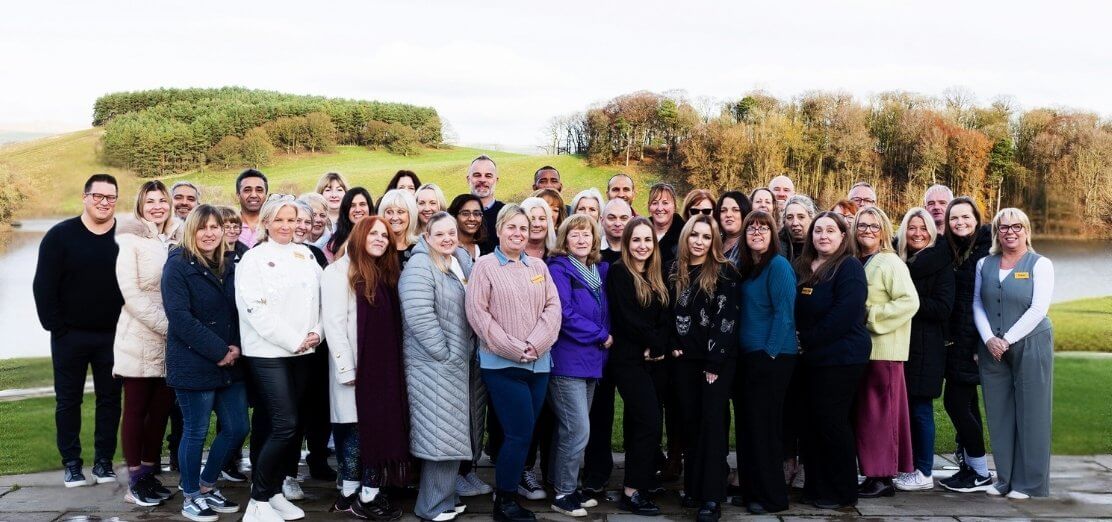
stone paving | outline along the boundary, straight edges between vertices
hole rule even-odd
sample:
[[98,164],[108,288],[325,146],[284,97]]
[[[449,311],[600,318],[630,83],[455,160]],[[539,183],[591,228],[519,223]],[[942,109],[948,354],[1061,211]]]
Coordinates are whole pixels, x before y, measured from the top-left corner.
[[[751,517],[743,509],[725,505],[722,520],[746,519],[796,521],[860,519],[873,520],[934,520],[987,521],[1048,519],[1061,520],[1112,519],[1112,455],[1054,457],[1051,470],[1052,494],[1050,498],[1019,501],[988,497],[982,493],[962,494],[948,492],[939,486],[931,491],[907,493],[899,492],[891,498],[861,500],[855,508],[838,511],[821,510],[799,502],[799,491],[793,491],[791,509],[773,516]],[[143,508],[123,503],[124,486],[120,483],[66,489],[61,484],[61,470],[34,474],[0,476],[0,521],[19,521],[106,520],[188,520],[180,515],[180,493],[161,507]],[[307,512],[306,520],[343,520],[347,518],[327,512],[335,495],[334,485],[306,478],[302,485],[308,499],[297,503]],[[654,520],[693,520],[695,512],[679,507],[677,485],[658,500],[665,513]],[[619,512],[615,502],[605,502],[590,510],[590,520],[633,521],[641,518]],[[489,496],[467,499],[468,511],[460,520],[488,520],[491,506]],[[536,511],[540,520],[573,520],[554,512],[546,501],[529,501],[526,506]],[[248,500],[248,488],[242,484],[223,484],[222,489],[230,498],[245,505]],[[935,478],[944,478],[952,473],[952,463],[942,456],[937,456]],[[396,499],[407,514],[402,520],[412,520],[412,497]],[[616,467],[611,484],[617,484],[622,474],[622,454],[615,454]],[[487,463],[478,469],[481,476],[490,483],[493,478],[493,471]],[[171,489],[177,482],[177,475],[166,472],[160,478]],[[239,520],[240,514],[221,515],[221,521]],[[117,468],[122,478],[125,470]]]

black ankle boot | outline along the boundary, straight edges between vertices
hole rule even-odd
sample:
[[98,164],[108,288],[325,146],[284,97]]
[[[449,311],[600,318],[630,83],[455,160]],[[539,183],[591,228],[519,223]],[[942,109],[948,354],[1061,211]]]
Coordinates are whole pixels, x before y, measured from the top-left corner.
[[869,498],[890,497],[895,495],[895,488],[890,479],[878,478],[873,478],[869,477],[864,483],[859,486],[858,493],[858,498]]
[[495,496],[493,507],[493,520],[500,522],[534,522],[536,518],[533,512],[521,506],[518,500],[516,492],[506,492],[498,491]]

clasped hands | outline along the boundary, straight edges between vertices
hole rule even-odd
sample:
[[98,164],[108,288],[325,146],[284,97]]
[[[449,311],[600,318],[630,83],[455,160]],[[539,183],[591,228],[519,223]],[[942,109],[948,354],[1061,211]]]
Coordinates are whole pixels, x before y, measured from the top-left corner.
[[1006,351],[1009,349],[1010,345],[1007,341],[999,337],[993,337],[986,342],[986,347],[989,352],[996,361],[1001,361]]

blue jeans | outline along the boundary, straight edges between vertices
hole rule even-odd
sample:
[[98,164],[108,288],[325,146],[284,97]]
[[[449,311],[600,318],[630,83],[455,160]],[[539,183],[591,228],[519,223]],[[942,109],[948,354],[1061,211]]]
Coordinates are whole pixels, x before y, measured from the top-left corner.
[[549,377],[549,373],[535,373],[530,370],[518,368],[484,369],[480,371],[504,433],[504,439],[498,452],[495,469],[496,475],[496,487],[499,492],[512,495],[516,493],[532,437],[534,425],[544,403]]
[[909,412],[912,441],[913,457],[915,468],[929,478],[932,474],[934,460],[935,428],[933,405],[933,399],[927,397],[909,396]]
[[[183,419],[183,431],[178,450],[180,473],[180,484],[186,496],[195,497],[200,493],[200,486],[215,487],[220,472],[232,452],[240,447],[248,431],[247,401],[244,382],[238,381],[226,387],[214,390],[175,390]],[[213,441],[203,472],[200,468],[203,447],[209,428],[210,418],[214,410],[221,428]]]
[[575,493],[580,464],[588,443],[590,431],[590,414],[591,404],[598,379],[557,376],[552,376],[549,380],[549,391],[548,398],[558,423],[552,448],[552,478],[557,496]]

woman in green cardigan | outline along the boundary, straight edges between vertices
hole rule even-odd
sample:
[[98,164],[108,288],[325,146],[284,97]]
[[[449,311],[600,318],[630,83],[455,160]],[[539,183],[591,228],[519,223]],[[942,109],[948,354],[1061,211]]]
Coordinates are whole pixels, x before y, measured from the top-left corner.
[[895,495],[892,478],[899,473],[910,472],[914,470],[906,385],[903,365],[908,358],[912,318],[919,307],[919,299],[907,266],[892,249],[893,230],[890,220],[882,210],[876,207],[866,207],[855,215],[854,240],[858,256],[864,265],[868,287],[866,306],[866,326],[872,341],[871,356],[859,389],[855,412],[858,458],[861,474],[868,478],[859,488],[859,498],[872,498]]

